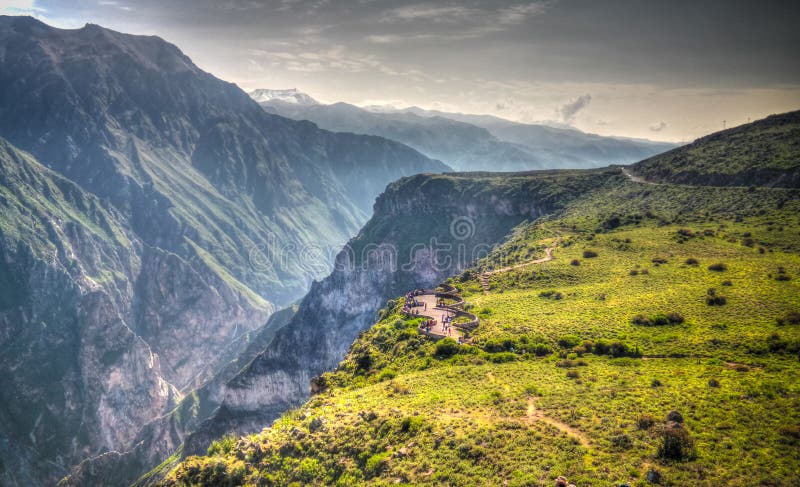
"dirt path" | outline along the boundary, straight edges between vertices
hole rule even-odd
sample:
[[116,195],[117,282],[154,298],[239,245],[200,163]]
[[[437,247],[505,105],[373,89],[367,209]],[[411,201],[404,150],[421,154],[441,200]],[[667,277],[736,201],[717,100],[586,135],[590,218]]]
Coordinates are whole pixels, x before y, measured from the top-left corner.
[[544,415],[541,411],[536,408],[535,403],[539,398],[537,397],[531,397],[528,399],[527,410],[527,416],[530,421],[540,421],[547,424],[572,437],[577,439],[584,448],[590,448],[591,443],[585,433],[567,424]]
[[479,280],[485,294],[488,294],[489,290],[489,276],[502,273],[532,265],[544,263],[552,260],[554,247],[549,247],[545,249],[545,257],[535,260],[485,272],[480,275]]
[[632,181],[637,183],[653,185],[659,184],[654,182],[648,181],[641,177],[633,175],[630,171],[625,168],[621,168],[622,173]]

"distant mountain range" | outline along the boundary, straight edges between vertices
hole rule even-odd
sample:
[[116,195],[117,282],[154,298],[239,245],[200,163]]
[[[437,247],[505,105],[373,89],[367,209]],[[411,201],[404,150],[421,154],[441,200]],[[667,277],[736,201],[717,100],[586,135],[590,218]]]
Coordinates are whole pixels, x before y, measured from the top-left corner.
[[600,167],[612,164],[628,164],[675,147],[673,143],[593,135],[569,128],[559,128],[543,125],[518,123],[487,115],[470,115],[424,110],[419,108],[397,109],[382,107],[361,108],[347,103],[321,104],[309,96],[293,90],[255,90],[249,94],[268,112],[298,120],[310,120],[322,128],[333,131],[377,135],[401,142],[460,171],[515,171],[539,169]]

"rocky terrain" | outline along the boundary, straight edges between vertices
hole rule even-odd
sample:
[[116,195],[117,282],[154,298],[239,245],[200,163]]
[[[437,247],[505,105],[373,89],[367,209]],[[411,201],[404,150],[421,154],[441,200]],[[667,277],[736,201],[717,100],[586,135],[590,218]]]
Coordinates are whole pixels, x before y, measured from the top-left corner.
[[377,137],[333,134],[306,123],[267,114],[241,90],[200,70],[176,47],[156,37],[126,35],[94,25],[72,30],[56,29],[30,17],[0,17],[0,132],[3,148],[0,250],[2,254],[2,317],[3,383],[0,412],[3,484],[50,485],[87,457],[131,448],[147,423],[165,414],[219,374],[268,329],[264,327],[276,306],[287,306],[304,294],[311,280],[328,274],[335,253],[365,221],[375,196],[393,179],[421,172],[442,172],[450,168],[405,146]]

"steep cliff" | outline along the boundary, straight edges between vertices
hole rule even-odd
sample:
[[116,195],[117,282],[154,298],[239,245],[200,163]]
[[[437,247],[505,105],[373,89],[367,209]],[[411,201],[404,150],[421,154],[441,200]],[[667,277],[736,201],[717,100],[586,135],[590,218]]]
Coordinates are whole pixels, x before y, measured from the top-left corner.
[[2,233],[3,264],[0,273],[4,356],[2,418],[4,424],[2,484],[50,485],[81,460],[111,451],[127,451],[148,432],[139,430],[171,410],[182,397],[221,374],[259,334],[277,305],[287,305],[303,295],[310,281],[329,272],[333,253],[361,227],[374,197],[392,179],[424,171],[446,171],[448,167],[399,144],[379,138],[332,134],[306,122],[297,122],[267,114],[241,90],[200,70],[176,47],[158,38],[123,34],[92,25],[72,30],[54,29],[32,18],[0,16],[0,135],[18,150],[3,142],[5,161],[0,169],[0,190],[5,194]]
[[373,322],[377,311],[388,299],[413,288],[430,288],[445,278],[456,274],[487,253],[521,223],[538,219],[562,208],[587,191],[620,176],[616,169],[578,172],[538,172],[503,175],[489,174],[419,175],[395,182],[376,200],[374,216],[338,256],[333,273],[321,282],[315,283],[289,324],[281,329],[270,346],[225,386],[222,404],[216,415],[187,439],[183,454],[202,453],[212,440],[230,432],[245,433],[259,430],[284,411],[299,404],[308,397],[312,378],[336,366],[358,334]]

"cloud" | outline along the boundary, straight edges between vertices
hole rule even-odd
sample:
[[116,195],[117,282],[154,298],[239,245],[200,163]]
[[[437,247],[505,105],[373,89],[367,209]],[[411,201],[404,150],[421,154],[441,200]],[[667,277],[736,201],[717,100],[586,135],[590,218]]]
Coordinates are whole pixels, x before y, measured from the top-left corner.
[[527,4],[517,5],[501,9],[498,11],[497,22],[504,25],[514,25],[522,23],[530,17],[544,12],[546,8],[546,4],[542,3],[529,3]]
[[47,10],[36,6],[34,0],[0,0],[0,14],[27,15],[37,16],[45,12]]
[[590,94],[585,94],[566,104],[559,108],[558,112],[561,118],[564,123],[572,123],[579,112],[586,108],[588,106],[592,99]]
[[665,128],[667,127],[667,123],[663,121],[658,122],[660,123],[654,124],[649,126],[649,130],[652,132],[660,132]]
[[384,22],[405,21],[428,20],[439,23],[451,23],[459,20],[468,18],[474,15],[475,11],[469,8],[460,6],[441,6],[433,4],[416,4],[395,8],[387,12],[381,20]]

